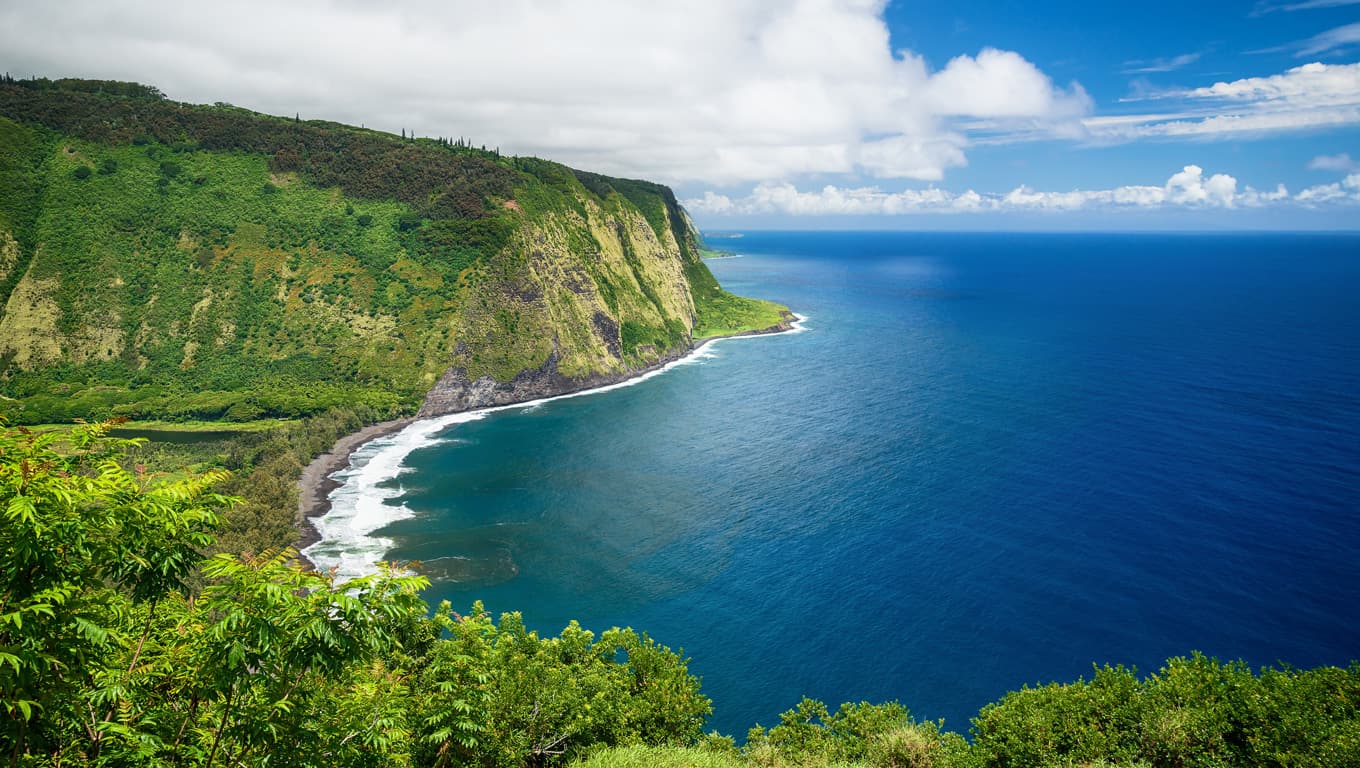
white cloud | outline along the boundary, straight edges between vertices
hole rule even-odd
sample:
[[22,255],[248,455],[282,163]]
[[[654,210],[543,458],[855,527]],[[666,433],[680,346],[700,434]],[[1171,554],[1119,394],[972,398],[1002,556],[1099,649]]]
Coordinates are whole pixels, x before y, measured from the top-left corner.
[[1326,185],[1319,185],[1308,188],[1299,193],[1298,199],[1305,202],[1323,203],[1346,198],[1347,194],[1342,188],[1340,182]]
[[1343,51],[1360,43],[1360,23],[1353,23],[1331,29],[1318,34],[1298,44],[1296,56],[1302,57]]
[[1185,108],[1179,110],[1163,110],[1156,113],[1090,117],[1081,121],[1094,140],[1127,141],[1150,137],[1235,136],[1360,125],[1360,63],[1335,65],[1313,62],[1276,75],[1219,82],[1203,87],[1142,94],[1124,101],[1181,101]]
[[1360,3],[1360,0],[1299,0],[1295,2],[1267,2],[1263,0],[1257,4],[1251,15],[1256,16],[1277,11],[1291,11],[1308,10],[1345,6]]
[[1199,51],[1166,58],[1159,58],[1151,60],[1136,60],[1126,62],[1122,74],[1137,74],[1160,73],[1175,71],[1198,61],[1202,55]]
[[1237,198],[1238,203],[1247,207],[1262,207],[1290,200],[1290,195],[1284,184],[1278,184],[1275,190],[1268,192],[1262,192],[1248,186]]
[[723,215],[740,212],[730,197],[710,191],[705,191],[703,197],[685,201],[685,205],[692,211]]
[[888,192],[876,187],[843,188],[831,184],[814,191],[801,191],[791,183],[761,183],[748,196],[737,199],[709,192],[702,197],[683,201],[692,212],[716,216],[747,215],[829,216],[1024,211],[1068,212],[1086,210],[1218,209],[1253,208],[1290,205],[1312,207],[1325,204],[1360,204],[1360,172],[1334,184],[1314,186],[1292,197],[1283,183],[1266,192],[1248,186],[1239,191],[1237,178],[1222,172],[1208,176],[1198,165],[1190,165],[1171,175],[1162,186],[1128,185],[1102,190],[1038,191],[1023,185],[1005,193],[952,192],[936,188]]
[[1313,186],[1301,191],[1297,197],[1299,201],[1307,203],[1329,203],[1339,201],[1360,201],[1360,173],[1354,173],[1345,177],[1342,181],[1330,184]]
[[861,173],[882,178],[940,179],[948,168],[964,165],[972,130],[963,120],[989,120],[992,133],[1010,124],[1068,135],[1091,105],[1079,85],[1061,88],[1017,53],[990,49],[956,58],[935,73],[912,52],[893,52],[882,16],[887,0],[704,0],[622,3],[611,0],[413,0],[401,3],[363,3],[356,0],[242,0],[226,4],[180,0],[72,0],[0,3],[0,48],[14,73],[128,79],[152,83],[176,99],[200,102],[226,101],[266,112],[336,120],[422,135],[463,136],[516,153],[537,154],[606,173],[718,184],[816,174]]
[[1170,137],[1190,137],[1223,138],[1244,134],[1257,134],[1341,127],[1360,123],[1360,106],[1341,109],[1324,109],[1256,114],[1232,114],[1190,118],[1182,116],[1164,121],[1144,123],[1135,121],[1123,123],[1089,120],[1084,123],[1093,137],[1112,140],[1131,140],[1141,138]]
[[1167,203],[1179,204],[1217,205],[1231,208],[1236,195],[1236,178],[1223,174],[1217,174],[1204,180],[1202,168],[1191,164],[1172,176],[1167,182],[1165,189]]
[[1311,170],[1316,170],[1342,172],[1360,170],[1360,164],[1353,160],[1348,153],[1341,153],[1336,155],[1320,155],[1313,158],[1306,167]]
[[1301,106],[1326,106],[1355,104],[1360,98],[1360,64],[1334,65],[1313,62],[1289,70],[1282,74],[1265,77],[1246,78],[1170,94],[1183,96],[1190,99],[1214,99],[1258,104],[1266,102],[1281,102]]
[[926,99],[936,114],[989,118],[1037,118],[1050,120],[1080,117],[1091,109],[1090,99],[1078,84],[1067,91],[1056,90],[1052,81],[1032,64],[1016,53],[988,48],[981,51],[977,57],[961,56],[952,59],[945,68],[929,79],[926,90]]
[[959,133],[943,133],[926,139],[907,136],[895,136],[874,141],[867,141],[860,145],[857,165],[876,177],[903,177],[929,181],[937,181],[943,178],[943,169],[967,165],[964,151],[965,141]]
[[[935,188],[886,193],[874,187],[846,188],[828,185],[817,191],[801,192],[790,182],[763,183],[756,186],[750,196],[739,201],[730,201],[726,213],[777,213],[798,216],[821,215],[892,215],[924,210],[964,210],[980,204],[980,197],[973,192],[957,195]],[[702,207],[702,202],[690,200],[685,203],[695,211],[706,213],[716,212]]]

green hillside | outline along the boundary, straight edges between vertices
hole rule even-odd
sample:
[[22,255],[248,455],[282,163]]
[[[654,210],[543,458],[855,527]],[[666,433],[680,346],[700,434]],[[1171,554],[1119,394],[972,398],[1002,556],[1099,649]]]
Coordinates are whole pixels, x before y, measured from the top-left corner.
[[11,422],[40,423],[111,416],[242,421],[301,416],[340,406],[365,406],[390,414],[414,412],[447,368],[503,382],[551,363],[566,381],[625,375],[688,348],[693,338],[769,327],[780,323],[783,308],[722,292],[699,257],[696,234],[668,188],[578,172],[554,163],[473,148],[464,140],[403,138],[336,124],[266,116],[228,105],[198,106],[170,102],[149,86],[98,81],[38,80],[0,83],[0,394]]

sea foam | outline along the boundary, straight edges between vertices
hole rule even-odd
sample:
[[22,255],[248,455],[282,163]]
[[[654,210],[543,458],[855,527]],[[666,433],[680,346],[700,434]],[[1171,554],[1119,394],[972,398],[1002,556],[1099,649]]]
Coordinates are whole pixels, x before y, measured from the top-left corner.
[[[400,500],[406,492],[396,480],[411,469],[404,462],[414,451],[447,441],[449,431],[457,425],[477,420],[497,411],[534,409],[552,401],[603,393],[639,384],[678,366],[702,362],[715,356],[714,345],[726,341],[769,337],[782,334],[762,334],[712,339],[702,344],[683,357],[634,378],[601,387],[514,404],[492,407],[416,421],[394,434],[376,438],[357,448],[350,456],[349,466],[329,475],[342,483],[329,494],[330,509],[326,514],[311,520],[319,535],[317,542],[303,550],[303,554],[321,571],[333,570],[337,581],[344,581],[374,572],[394,544],[393,540],[377,533],[392,523],[413,517],[415,513]],[[806,317],[795,314],[791,329],[782,333],[799,333],[807,330]]]

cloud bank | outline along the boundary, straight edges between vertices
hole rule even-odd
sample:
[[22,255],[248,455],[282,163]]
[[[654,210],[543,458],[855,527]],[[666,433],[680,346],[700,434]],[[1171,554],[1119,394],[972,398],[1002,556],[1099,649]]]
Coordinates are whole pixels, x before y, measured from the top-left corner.
[[882,14],[886,0],[690,0],[683,3],[537,0],[413,0],[401,3],[365,3],[354,0],[241,0],[230,4],[161,0],[72,0],[60,3],[8,3],[0,8],[0,47],[14,75],[102,77],[150,82],[177,100],[227,101],[265,112],[336,120],[425,135],[464,136],[514,153],[543,155],[591,170],[677,182],[730,183],[813,174],[856,173],[873,177],[935,180],[966,161],[969,119],[1070,134],[1091,106],[1080,86],[1061,87],[1018,53],[991,49],[955,58],[934,72],[916,53],[892,50]]
[[768,183],[757,185],[749,196],[737,199],[711,192],[683,202],[692,212],[710,215],[759,215],[772,214],[804,216],[902,215],[920,213],[965,213],[991,211],[1040,211],[1258,208],[1279,205],[1306,206],[1360,204],[1360,173],[1350,175],[1338,183],[1310,187],[1292,196],[1282,184],[1272,191],[1260,191],[1248,186],[1239,191],[1236,178],[1223,173],[1206,176],[1202,168],[1193,164],[1170,176],[1163,186],[1123,186],[1110,189],[1061,192],[1036,191],[1022,185],[1007,193],[950,192],[936,188],[888,193],[876,187],[845,188],[829,185],[817,191],[801,191],[790,183]]
[[1290,69],[1281,74],[1220,82],[1204,87],[1168,90],[1129,98],[1126,102],[1161,101],[1176,102],[1179,109],[1164,110],[1157,113],[1090,117],[1081,122],[1094,140],[1130,141],[1142,138],[1191,137],[1206,138],[1360,125],[1360,63],[1333,65],[1314,62]]

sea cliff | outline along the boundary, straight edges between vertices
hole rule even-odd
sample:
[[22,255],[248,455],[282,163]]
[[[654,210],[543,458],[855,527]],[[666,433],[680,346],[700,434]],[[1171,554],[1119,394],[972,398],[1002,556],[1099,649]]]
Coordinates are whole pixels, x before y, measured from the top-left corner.
[[116,417],[241,421],[303,417],[358,405],[389,417],[424,416],[551,395],[616,382],[680,356],[700,338],[779,326],[785,308],[723,292],[701,259],[698,233],[668,187],[643,181],[605,177],[537,158],[504,156],[461,139],[400,137],[351,126],[263,115],[226,104],[207,106],[173,102],[147,86],[99,81],[37,80],[0,83],[0,385],[7,419],[16,424]]

